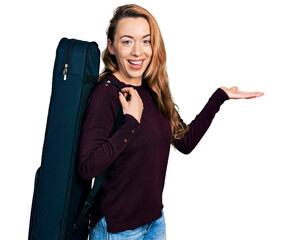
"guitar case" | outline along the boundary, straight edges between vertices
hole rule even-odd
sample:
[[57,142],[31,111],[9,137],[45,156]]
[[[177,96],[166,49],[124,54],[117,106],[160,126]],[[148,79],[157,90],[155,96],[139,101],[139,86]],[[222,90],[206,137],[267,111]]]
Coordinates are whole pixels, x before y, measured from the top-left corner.
[[96,86],[99,73],[100,57],[100,52],[97,43],[84,41],[73,39],[62,38],[57,47],[53,73],[52,89],[45,133],[45,137],[42,152],[41,166],[36,172],[34,192],[31,213],[28,240],[86,240],[88,236],[89,223],[88,218],[88,212],[104,176],[94,181],[99,181],[92,193],[91,188],[91,181],[87,182],[82,181],[78,175],[77,168],[77,159],[79,139],[82,123],[83,115],[87,100],[94,87]]

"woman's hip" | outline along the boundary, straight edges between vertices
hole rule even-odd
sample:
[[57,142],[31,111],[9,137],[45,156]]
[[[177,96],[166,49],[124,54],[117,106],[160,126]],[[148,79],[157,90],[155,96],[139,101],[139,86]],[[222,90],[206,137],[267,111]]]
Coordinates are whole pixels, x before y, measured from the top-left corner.
[[162,216],[158,219],[150,223],[139,227],[135,229],[123,231],[122,232],[114,233],[107,232],[107,226],[105,217],[104,217],[97,223],[93,229],[90,229],[90,235],[89,240],[121,240],[125,239],[130,240],[142,240],[140,239],[147,240],[153,239],[158,240],[166,240],[166,230],[165,219],[163,209],[162,211]]

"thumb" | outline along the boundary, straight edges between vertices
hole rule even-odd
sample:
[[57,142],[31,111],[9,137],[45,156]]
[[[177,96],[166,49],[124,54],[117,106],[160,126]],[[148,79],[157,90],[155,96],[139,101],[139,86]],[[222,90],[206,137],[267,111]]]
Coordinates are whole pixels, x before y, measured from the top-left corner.
[[124,108],[124,107],[127,103],[127,101],[124,95],[120,92],[119,93],[119,99],[123,108]]
[[239,89],[237,88],[239,87],[235,86],[231,88],[232,90],[237,91]]

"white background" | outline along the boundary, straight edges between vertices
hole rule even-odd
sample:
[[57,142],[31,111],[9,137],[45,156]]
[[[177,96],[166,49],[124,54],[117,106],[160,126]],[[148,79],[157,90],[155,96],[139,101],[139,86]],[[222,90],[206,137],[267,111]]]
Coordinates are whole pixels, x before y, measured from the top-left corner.
[[[292,42],[292,10],[291,1],[277,0],[251,0],[239,1],[223,0],[185,1],[164,1],[143,0],[131,2],[143,6],[153,14],[160,26],[167,50],[167,62],[170,85],[175,102],[179,105],[181,115],[187,124],[199,113],[213,92],[220,86],[230,87],[237,85],[240,89],[248,91],[262,91],[266,94],[262,98],[247,100],[229,100],[223,104],[207,133],[193,152],[187,156],[171,149],[163,197],[168,240],[192,239],[197,240],[223,239],[227,240],[292,239],[292,189],[291,118]],[[1,147],[1,167],[0,171],[1,197],[0,211],[1,215],[1,239],[27,239],[35,171],[41,163],[41,155],[51,91],[52,74],[56,48],[60,39],[64,37],[98,42],[101,50],[105,49],[106,37],[105,32],[114,9],[118,6],[130,2],[109,0],[103,1],[47,1],[1,1],[0,10],[1,34],[1,85],[0,89],[1,119],[0,129]]]

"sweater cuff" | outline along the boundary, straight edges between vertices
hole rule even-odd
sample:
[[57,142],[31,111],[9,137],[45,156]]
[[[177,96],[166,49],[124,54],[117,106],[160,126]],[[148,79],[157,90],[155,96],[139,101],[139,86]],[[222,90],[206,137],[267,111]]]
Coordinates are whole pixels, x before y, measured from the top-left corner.
[[220,88],[218,88],[213,94],[210,99],[212,101],[216,103],[219,103],[219,105],[222,105],[225,101],[230,99],[225,91]]
[[140,127],[140,124],[132,115],[128,114],[123,115],[123,116],[119,126],[115,133],[113,135],[111,139],[113,145],[119,148],[127,145],[127,144],[133,137]]
[[136,120],[136,118],[129,114],[125,114],[122,120],[121,125],[124,125],[126,131],[125,132],[124,139],[123,139],[125,143],[127,142],[133,137],[140,127],[140,123]]

